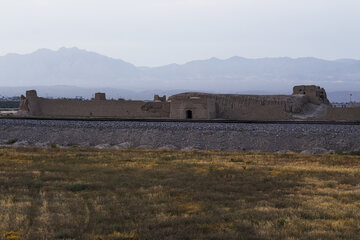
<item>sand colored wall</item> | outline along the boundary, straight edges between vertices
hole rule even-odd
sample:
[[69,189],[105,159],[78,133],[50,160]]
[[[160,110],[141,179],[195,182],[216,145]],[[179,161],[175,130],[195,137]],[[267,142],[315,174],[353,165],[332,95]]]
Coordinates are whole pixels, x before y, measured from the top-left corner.
[[29,113],[31,115],[41,115],[41,110],[39,104],[39,99],[37,96],[37,92],[34,90],[28,90],[30,91],[26,91],[26,96],[25,98],[22,94],[19,109],[20,111],[24,111]]
[[339,121],[360,121],[360,107],[355,107],[353,108],[328,108],[326,113],[320,120]]
[[248,120],[286,120],[291,119],[291,114],[284,111],[284,107],[282,105],[270,104],[265,105],[251,104],[239,104],[235,103],[228,106],[217,103],[216,107],[217,111],[217,118],[224,119]]
[[[198,98],[198,103],[203,103],[203,112],[209,112],[210,119],[222,119],[245,120],[287,120],[292,118],[292,113],[297,113],[301,112],[305,104],[309,102],[308,97],[303,95],[299,96],[277,95],[266,96],[248,95],[224,94],[187,93],[183,93],[172,96],[169,98],[172,102],[171,109],[171,118],[185,118],[186,109],[191,109],[191,104],[195,104],[195,99]],[[210,104],[206,105],[205,102],[214,103],[214,105]],[[206,118],[205,114],[201,117]],[[176,104],[176,107],[172,107]]]
[[[62,99],[54,99],[38,98],[35,90],[27,91],[26,97],[22,96],[20,103],[20,112],[32,116],[57,117],[101,117],[133,119],[139,118],[146,119],[156,118],[161,119],[187,119],[187,111],[191,111],[193,119],[259,120],[259,121],[276,120],[288,120],[297,119],[341,121],[360,121],[360,107],[348,108],[333,108],[329,105],[325,104],[315,105],[311,97],[315,90],[315,95],[318,99],[318,94],[323,94],[317,86],[299,86],[293,90],[301,91],[310,89],[309,94],[298,93],[291,95],[248,95],[226,94],[212,94],[191,92],[172,95],[167,102],[165,97],[161,98],[155,97],[154,102],[115,100],[106,100],[105,94],[98,93],[96,99],[89,101]],[[321,103],[323,98],[319,98]]]
[[170,113],[170,118],[175,119],[187,119],[186,112],[190,110],[192,113],[192,119],[211,119],[215,118],[215,103],[214,99],[198,98],[190,98],[188,99],[182,99],[176,100],[178,99],[171,100],[170,105],[171,112]]
[[296,97],[279,95],[267,96],[241,95],[215,95],[216,103],[216,112],[217,118],[231,119],[246,120],[286,120],[292,118],[292,113],[296,113],[301,112],[304,106],[308,101],[307,97],[303,96]]
[[95,93],[94,101],[95,100],[106,100],[106,94],[104,93]]
[[107,117],[130,118],[168,118],[170,113],[170,104],[166,102],[149,103],[141,101],[108,100],[99,100],[87,101],[63,99],[53,99],[37,98],[30,101],[29,107],[31,115],[38,116],[74,117]]
[[293,89],[293,95],[297,95],[299,94],[308,96],[311,103],[316,104],[321,104],[323,103],[328,104],[330,103],[328,99],[327,100],[327,95],[325,89],[315,85],[301,85],[297,86],[294,86]]

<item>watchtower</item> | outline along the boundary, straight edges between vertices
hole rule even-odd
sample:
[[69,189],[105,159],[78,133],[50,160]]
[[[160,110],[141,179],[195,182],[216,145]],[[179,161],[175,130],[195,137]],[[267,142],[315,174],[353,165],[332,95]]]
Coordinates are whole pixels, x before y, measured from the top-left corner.
[[27,91],[26,92],[26,96],[27,100],[29,98],[36,98],[37,97],[37,93],[36,90],[29,90]]
[[166,102],[166,95],[165,95],[161,97],[158,95],[154,95],[154,102]]
[[93,99],[98,100],[106,100],[106,97],[105,93],[95,93],[95,98]]
[[305,95],[309,98],[310,102],[318,105],[323,103],[324,104],[328,104],[330,103],[328,99],[327,100],[327,95],[325,89],[315,85],[300,85],[298,86],[294,86],[293,91],[293,95],[297,95],[300,94]]

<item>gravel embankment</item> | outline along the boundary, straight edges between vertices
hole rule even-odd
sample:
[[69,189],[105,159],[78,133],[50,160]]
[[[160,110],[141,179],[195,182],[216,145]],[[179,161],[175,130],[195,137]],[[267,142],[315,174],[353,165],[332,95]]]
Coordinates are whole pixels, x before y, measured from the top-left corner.
[[197,123],[175,122],[141,122],[119,121],[76,121],[54,120],[22,120],[0,119],[0,145],[13,145],[18,146],[27,145],[48,146],[55,144],[62,146],[70,146],[74,145],[85,146],[95,146],[99,148],[109,147],[120,148],[134,147],[147,148],[188,149],[207,149],[239,151],[289,152],[287,151],[310,153],[325,153],[331,151],[360,151],[360,125],[284,124],[258,124],[236,123]]

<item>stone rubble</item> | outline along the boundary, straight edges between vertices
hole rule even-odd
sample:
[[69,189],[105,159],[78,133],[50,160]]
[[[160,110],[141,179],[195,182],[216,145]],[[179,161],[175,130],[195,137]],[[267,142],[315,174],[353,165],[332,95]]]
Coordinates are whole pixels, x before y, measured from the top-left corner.
[[36,146],[40,147],[63,146],[77,146],[103,148],[154,148],[186,150],[206,150],[211,149],[216,150],[239,151],[274,152],[282,153],[291,152],[314,153],[318,154],[339,151],[358,151],[360,147],[360,125],[302,124],[260,124],[238,123],[210,123],[188,122],[143,122],[121,121],[84,121],[5,119],[0,119],[0,145],[7,146]]

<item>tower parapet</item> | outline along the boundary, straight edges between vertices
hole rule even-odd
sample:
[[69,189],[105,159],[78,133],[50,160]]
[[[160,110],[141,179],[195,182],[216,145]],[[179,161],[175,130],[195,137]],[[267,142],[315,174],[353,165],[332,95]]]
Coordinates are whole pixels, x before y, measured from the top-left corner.
[[37,95],[37,94],[36,90],[29,90],[27,91],[26,92],[26,98],[34,98],[35,97],[36,99]]
[[157,102],[166,102],[166,95],[165,95],[161,97],[158,95],[154,95],[154,100],[152,101]]
[[106,97],[105,93],[95,93],[95,98],[93,99],[98,100],[106,100]]
[[26,91],[26,97],[25,97],[22,95],[21,95],[19,108],[21,116],[22,115],[31,115],[36,116],[41,115],[41,109],[39,105],[39,98],[36,90],[30,90]]

